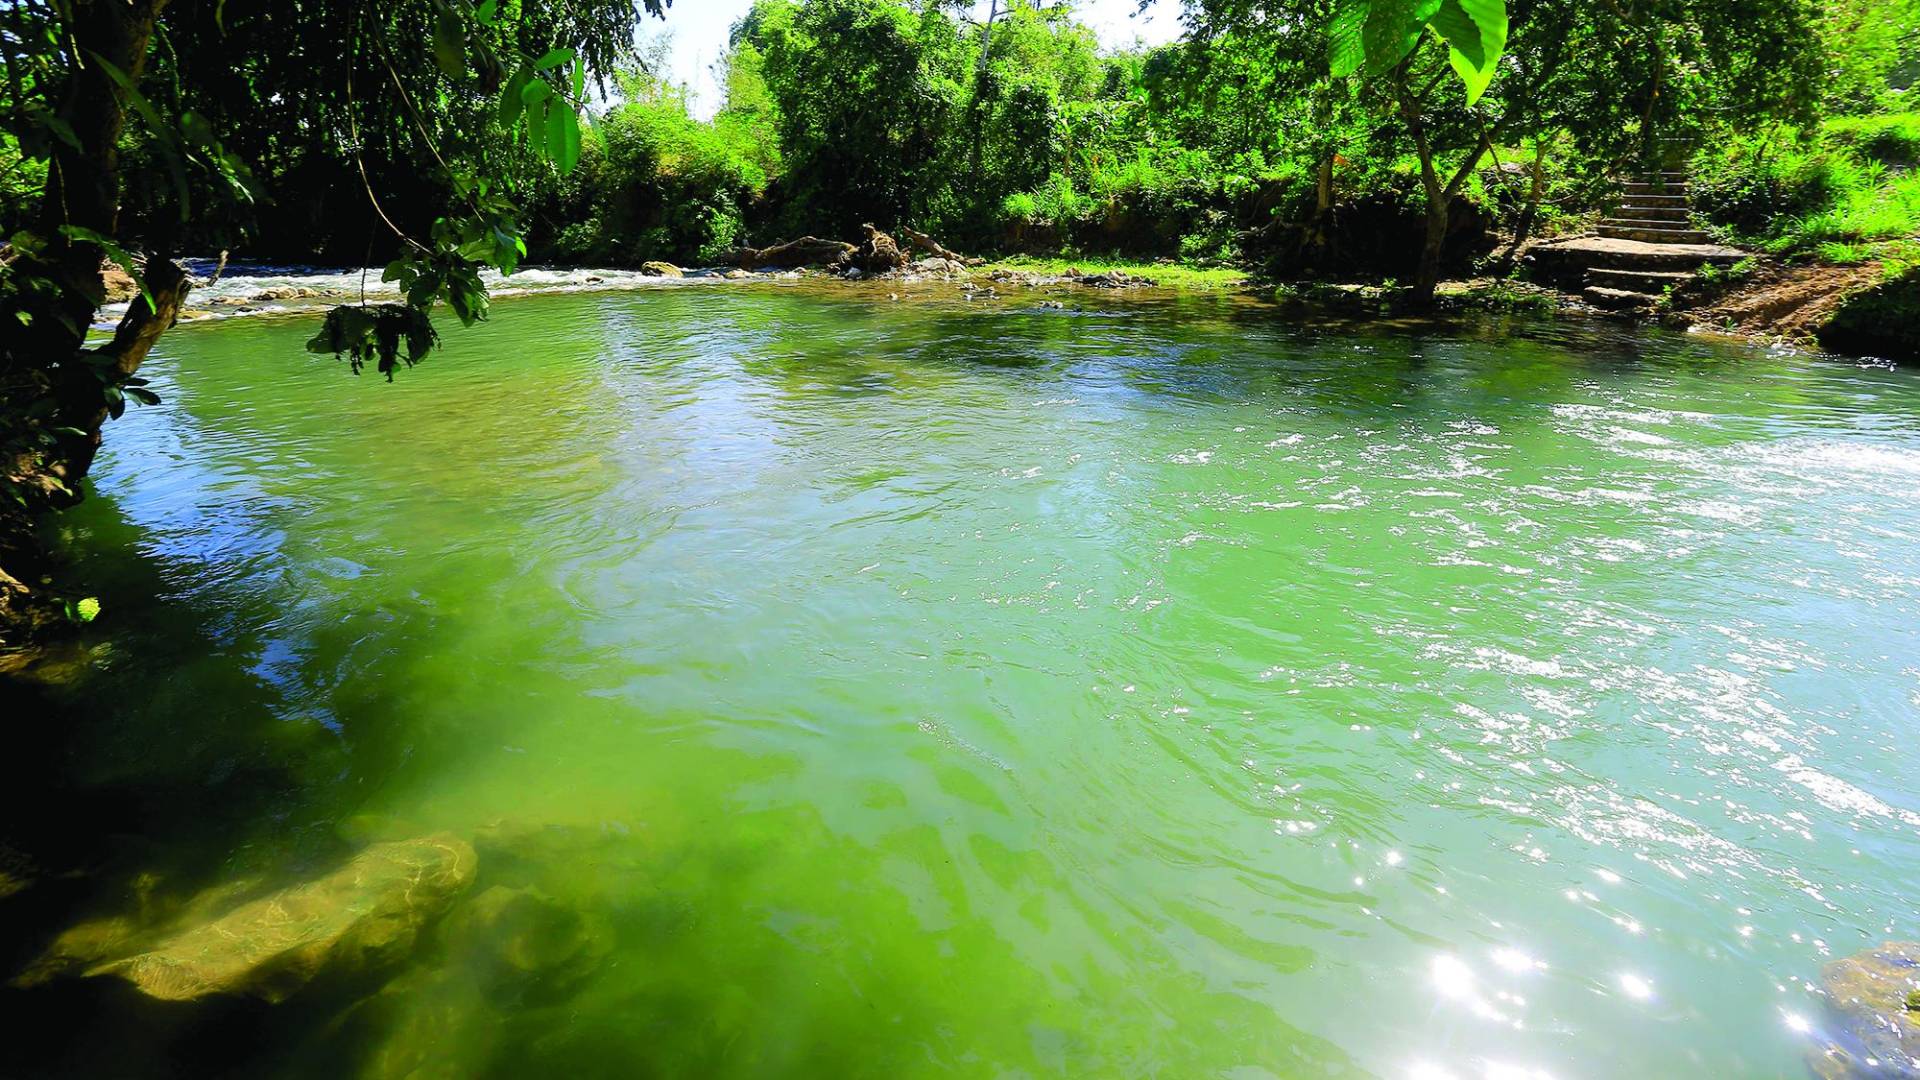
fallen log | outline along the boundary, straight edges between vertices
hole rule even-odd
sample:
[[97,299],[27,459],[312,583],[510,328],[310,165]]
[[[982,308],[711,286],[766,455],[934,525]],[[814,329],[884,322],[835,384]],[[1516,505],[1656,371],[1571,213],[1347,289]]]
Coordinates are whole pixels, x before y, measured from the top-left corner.
[[742,269],[785,268],[819,265],[833,265],[844,263],[856,249],[853,245],[838,241],[826,240],[811,236],[804,236],[796,240],[758,249],[741,248],[737,257],[738,264]]
[[899,230],[914,247],[927,252],[935,257],[965,264],[971,262],[968,258],[945,247],[928,235],[903,225]]

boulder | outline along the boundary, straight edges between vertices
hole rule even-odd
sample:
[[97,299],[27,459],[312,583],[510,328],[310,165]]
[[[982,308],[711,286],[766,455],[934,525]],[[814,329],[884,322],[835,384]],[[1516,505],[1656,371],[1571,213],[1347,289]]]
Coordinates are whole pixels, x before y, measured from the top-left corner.
[[477,861],[472,846],[449,834],[371,845],[331,874],[244,903],[221,916],[167,936],[145,952],[93,967],[88,975],[120,977],[151,997],[178,1002],[216,995],[235,995],[277,1003],[321,979],[349,981],[387,969],[411,954],[422,930],[440,916],[473,880]]
[[101,275],[106,303],[127,303],[140,294],[140,286],[128,272],[112,261],[107,260],[102,262]]
[[679,278],[684,276],[684,272],[680,267],[667,262],[654,260],[643,263],[639,272],[645,276],[658,277]]
[[1889,942],[1827,965],[1822,972],[1822,985],[1837,1023],[1825,1044],[1809,1057],[1814,1074],[1829,1080],[1871,1077],[1920,1077],[1920,970],[1920,942]]
[[941,257],[926,257],[912,263],[910,269],[919,274],[934,274],[946,276],[966,276],[969,272],[965,264],[957,260]]
[[725,272],[724,277],[731,280],[745,279],[753,276],[751,272],[744,269],[734,268]]
[[1832,316],[1814,332],[1823,348],[1842,353],[1902,361],[1920,360],[1920,268],[1909,268],[1904,273],[1888,276],[1866,287],[1845,294],[1835,302]]

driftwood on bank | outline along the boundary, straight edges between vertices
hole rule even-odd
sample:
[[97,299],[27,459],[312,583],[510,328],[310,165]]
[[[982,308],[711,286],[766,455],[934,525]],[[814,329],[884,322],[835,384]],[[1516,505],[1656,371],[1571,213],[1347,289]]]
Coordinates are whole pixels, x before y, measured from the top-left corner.
[[[809,236],[760,248],[741,248],[734,254],[734,261],[744,270],[821,267],[835,273],[851,276],[870,276],[904,271],[915,265],[907,250],[890,235],[870,223],[862,226],[863,240],[855,244]],[[911,247],[926,252],[934,258],[951,263],[955,272],[962,272],[965,265],[979,263],[948,249],[926,234],[904,227],[899,230]]]
[[931,237],[912,228],[903,226],[899,230],[912,246],[926,252],[935,257],[965,264],[974,261],[945,247]]
[[854,245],[838,241],[826,240],[811,236],[804,236],[794,241],[775,244],[765,248],[742,248],[738,253],[738,264],[742,269],[791,268],[807,266],[831,266],[842,262],[855,250]]

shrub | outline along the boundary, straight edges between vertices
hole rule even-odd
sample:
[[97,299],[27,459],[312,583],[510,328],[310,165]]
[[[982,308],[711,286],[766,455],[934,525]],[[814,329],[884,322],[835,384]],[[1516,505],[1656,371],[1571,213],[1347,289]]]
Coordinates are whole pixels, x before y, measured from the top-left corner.
[[1894,166],[1910,168],[1920,164],[1920,111],[1872,116],[1840,117],[1829,120],[1823,126],[1824,132],[1834,143],[1851,148],[1867,159]]

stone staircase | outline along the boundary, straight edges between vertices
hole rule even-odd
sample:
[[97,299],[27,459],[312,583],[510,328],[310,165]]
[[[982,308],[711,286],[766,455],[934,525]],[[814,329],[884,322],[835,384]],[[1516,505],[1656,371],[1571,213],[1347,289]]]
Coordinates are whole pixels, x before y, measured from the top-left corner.
[[1708,235],[1691,224],[1685,171],[1666,169],[1626,177],[1613,215],[1600,221],[1595,236],[1537,244],[1527,254],[1536,276],[1570,292],[1577,292],[1591,305],[1610,310],[1646,312],[1655,308],[1666,291],[1690,281],[1704,265],[1727,266],[1745,257],[1745,252],[1711,243]]
[[1743,250],[1707,243],[1660,243],[1608,236],[1583,236],[1534,244],[1525,256],[1535,278],[1580,296],[1595,307],[1611,310],[1644,312],[1654,310],[1666,289],[1690,281],[1704,265],[1729,266],[1748,256]]
[[1687,194],[1687,174],[1679,169],[1633,175],[1623,183],[1623,191],[1613,215],[1601,221],[1598,230],[1603,237],[1653,243],[1696,244],[1709,242],[1707,235],[1691,226]]

